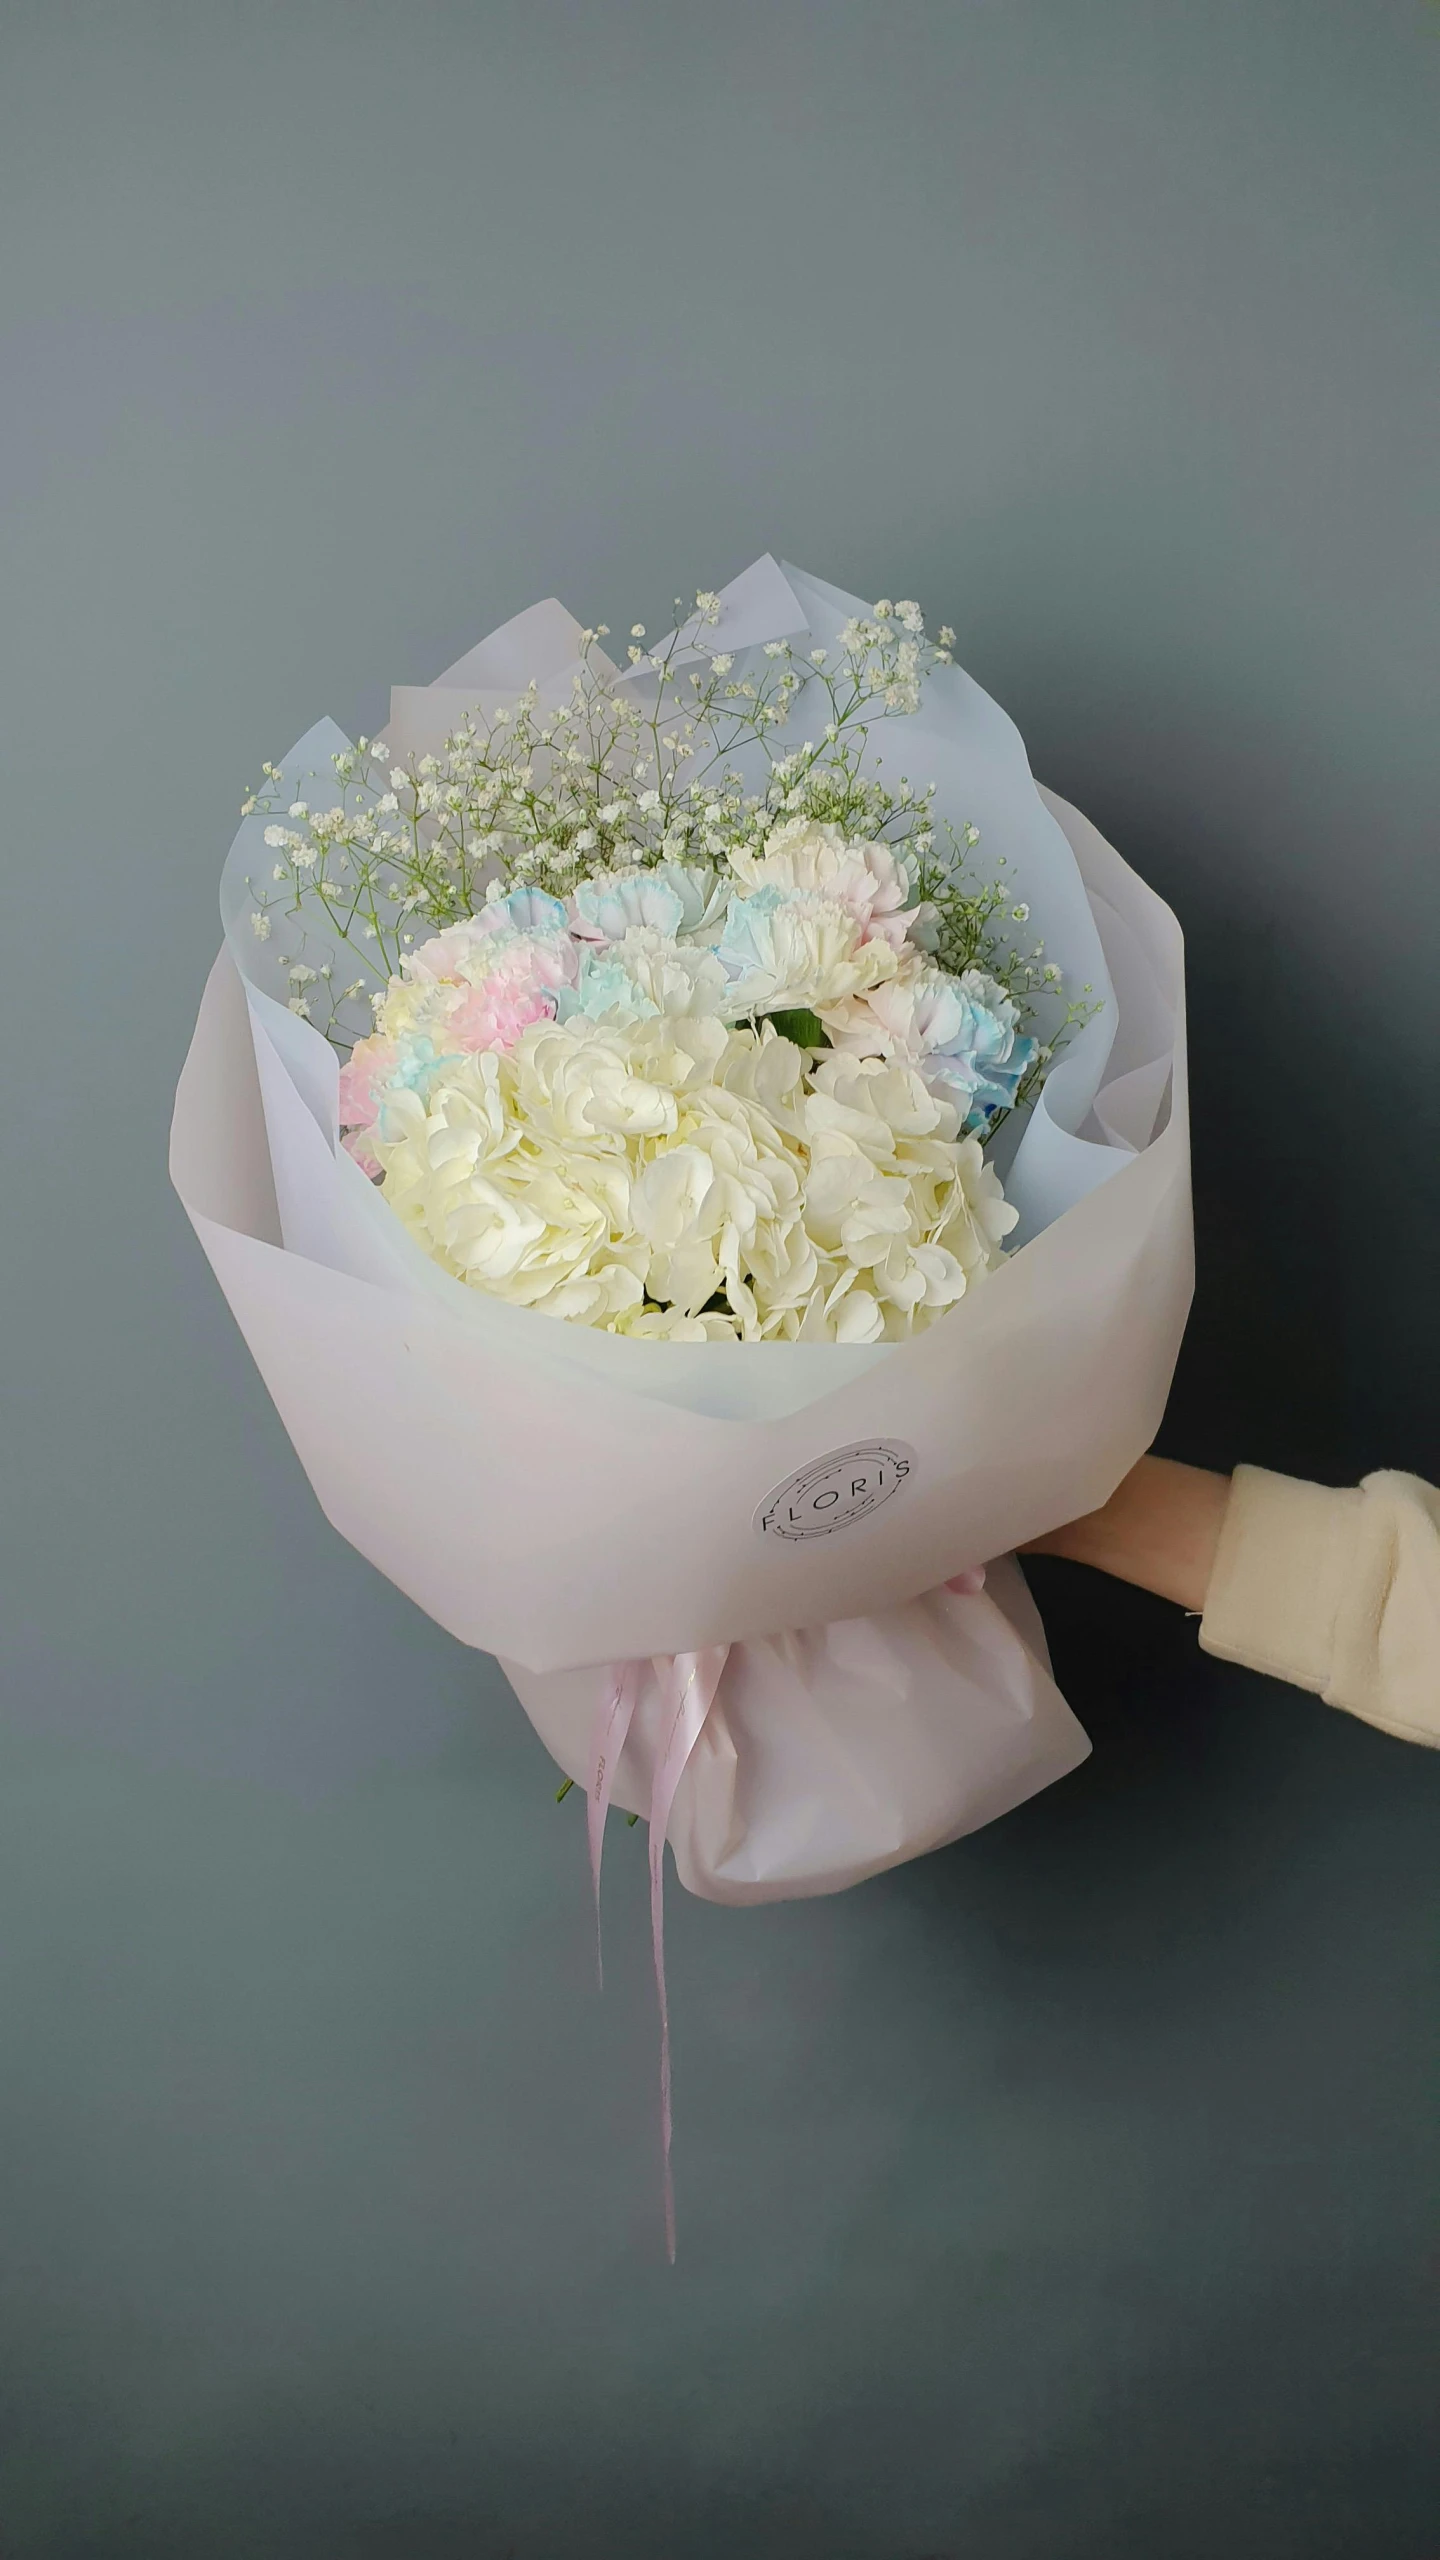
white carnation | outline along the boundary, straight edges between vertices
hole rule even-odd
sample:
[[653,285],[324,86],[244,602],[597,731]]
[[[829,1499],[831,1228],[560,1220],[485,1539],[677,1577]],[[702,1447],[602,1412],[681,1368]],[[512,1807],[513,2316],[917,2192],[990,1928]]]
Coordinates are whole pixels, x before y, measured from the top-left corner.
[[722,965],[712,952],[697,946],[679,944],[653,926],[631,927],[610,953],[658,1012],[667,1015],[720,1015],[725,1006],[729,981]]
[[895,975],[898,956],[884,939],[865,940],[853,911],[838,902],[812,891],[784,891],[772,884],[730,904],[718,954],[730,977],[729,1009],[736,1017],[797,1007],[815,1009],[860,993]]
[[850,838],[835,824],[795,816],[773,830],[759,851],[739,846],[731,854],[731,868],[751,889],[767,886],[815,893],[851,912],[863,936],[879,934],[898,946],[905,939],[913,887],[905,859],[883,842]]

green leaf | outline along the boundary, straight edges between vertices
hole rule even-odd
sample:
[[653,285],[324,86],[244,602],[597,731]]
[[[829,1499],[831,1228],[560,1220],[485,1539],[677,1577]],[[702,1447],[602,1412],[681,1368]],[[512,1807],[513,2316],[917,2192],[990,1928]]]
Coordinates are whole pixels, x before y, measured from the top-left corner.
[[824,1049],[832,1045],[822,1022],[815,1012],[806,1008],[779,1009],[758,1018],[770,1023],[778,1034],[804,1049]]

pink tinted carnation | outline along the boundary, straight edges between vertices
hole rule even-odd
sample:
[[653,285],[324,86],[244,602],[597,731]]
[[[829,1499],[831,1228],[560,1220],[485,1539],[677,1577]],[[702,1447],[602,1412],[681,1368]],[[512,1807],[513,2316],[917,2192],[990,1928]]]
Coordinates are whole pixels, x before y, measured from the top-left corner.
[[554,995],[538,985],[521,980],[509,983],[501,976],[487,983],[468,989],[450,1017],[446,1030],[458,1050],[468,1053],[511,1049],[531,1022],[554,1016]]
[[381,1175],[382,1167],[370,1148],[368,1131],[350,1129],[343,1134],[341,1143],[365,1175],[373,1181]]
[[[340,1075],[339,1114],[342,1127],[366,1132],[377,1126],[387,1095],[402,1087],[426,1096],[448,1063],[479,1052],[511,1049],[529,1024],[555,1016],[557,990],[573,981],[579,964],[575,944],[563,933],[518,934],[513,928],[478,929],[477,920],[467,920],[407,958],[404,978],[392,979],[377,1031],[357,1044]],[[370,1169],[366,1156],[353,1145],[350,1151]]]
[[357,1042],[339,1076],[339,1116],[342,1127],[368,1129],[378,1120],[381,1102],[399,1063],[399,1051],[395,1041],[374,1034]]
[[579,958],[568,934],[520,935],[492,942],[489,967],[477,971],[450,1014],[446,1027],[446,1037],[464,1052],[512,1048],[526,1026],[555,1014],[557,990],[575,981]]
[[497,904],[459,921],[405,955],[404,974],[413,982],[470,981],[489,967],[496,939],[511,927],[503,906]]

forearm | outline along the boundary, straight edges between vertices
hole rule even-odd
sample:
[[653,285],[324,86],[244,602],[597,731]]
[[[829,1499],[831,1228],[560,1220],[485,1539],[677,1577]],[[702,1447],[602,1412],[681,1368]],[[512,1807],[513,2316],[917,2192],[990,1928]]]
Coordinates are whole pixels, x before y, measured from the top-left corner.
[[1391,1472],[1372,1474],[1357,1488],[1337,1490],[1242,1466],[1233,1478],[1146,1456],[1100,1510],[1034,1541],[1032,1551],[1055,1553],[1130,1582],[1204,1616],[1199,1638],[1205,1650],[1316,1692],[1329,1702],[1408,1740],[1440,1745],[1440,1492],[1415,1477]]
[[1130,1582],[1197,1613],[1203,1609],[1231,1487],[1229,1477],[1154,1457],[1143,1457],[1100,1510],[1033,1541],[1029,1551],[1057,1554]]

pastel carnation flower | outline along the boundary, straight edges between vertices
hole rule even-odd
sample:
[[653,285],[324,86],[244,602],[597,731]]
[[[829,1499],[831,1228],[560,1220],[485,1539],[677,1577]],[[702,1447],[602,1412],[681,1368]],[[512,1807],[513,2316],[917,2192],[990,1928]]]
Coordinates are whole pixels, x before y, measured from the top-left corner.
[[580,1011],[594,1020],[614,1014],[628,1021],[652,1015],[720,1014],[726,1000],[728,980],[721,962],[703,947],[676,943],[654,926],[631,927],[617,944],[582,948],[577,986],[559,996],[557,1011],[562,1021]]
[[514,899],[493,902],[406,954],[403,964],[404,980],[421,984],[444,982],[477,984],[491,977],[500,967],[528,969],[548,983],[558,985],[574,978],[575,955],[562,903],[526,889],[514,896],[536,906],[535,918],[518,927],[508,916]]
[[676,886],[656,871],[625,870],[597,873],[577,886],[572,899],[572,930],[583,938],[611,943],[620,942],[633,927],[651,927],[672,938],[681,928],[686,903]]
[[339,1119],[342,1130],[349,1131],[342,1141],[363,1170],[373,1177],[380,1169],[369,1139],[390,1098],[401,1092],[424,1098],[437,1080],[458,1064],[462,1053],[457,1042],[438,1045],[429,1032],[412,1032],[398,1040],[379,1034],[357,1043],[339,1078]]
[[440,1020],[448,1043],[466,1052],[511,1047],[529,1022],[555,1014],[559,994],[574,983],[580,962],[576,946],[564,930],[516,931],[500,924],[487,928],[483,915],[450,928],[406,958],[404,978],[390,983],[380,1025],[394,1036],[421,1032]]
[[512,1048],[524,1030],[535,1021],[554,1017],[558,984],[540,967],[534,947],[522,945],[514,955],[507,954],[491,976],[468,988],[450,1016],[448,1028],[457,1047],[466,1052]]
[[377,1034],[358,1041],[339,1074],[339,1120],[343,1129],[369,1129],[378,1118],[383,1097],[398,1069],[401,1054],[395,1040]]
[[490,898],[478,912],[453,924],[406,956],[404,968],[407,979],[475,982],[491,970],[496,940],[519,934],[557,939],[568,938],[568,920],[562,902],[532,888],[522,888],[504,896]]
[[645,876],[672,889],[681,901],[681,915],[674,932],[681,935],[708,935],[721,924],[733,886],[732,865],[694,864],[667,859],[654,866]]
[[507,894],[491,895],[488,891],[482,915],[484,921],[495,920],[495,929],[509,928],[523,933],[544,934],[564,933],[568,928],[567,912],[562,901],[533,886],[519,886]]
[[[362,1135],[374,1128],[387,1097],[402,1090],[426,1097],[440,1074],[464,1056],[513,1047],[529,1024],[554,1017],[559,994],[577,972],[577,952],[568,935],[550,930],[550,919],[541,914],[542,932],[519,933],[503,920],[487,927],[482,918],[467,919],[406,957],[406,974],[390,982],[374,1035],[358,1042],[340,1076],[339,1115],[342,1128],[363,1133],[349,1149],[368,1171],[377,1170],[377,1159]],[[557,901],[544,902],[563,917]]]
[[853,910],[817,893],[770,884],[730,901],[717,953],[731,980],[728,1008],[735,1016],[800,1007],[816,1008],[868,990],[896,973],[897,956],[887,940],[865,940]]
[[822,1014],[835,1048],[913,1061],[928,1086],[953,1098],[963,1122],[1013,1107],[1020,1080],[1036,1055],[1036,1042],[1018,1032],[1019,1011],[997,981],[980,970],[969,970],[957,979],[937,970],[927,970],[868,989],[855,1001]]
[[660,1010],[609,945],[593,945],[582,950],[578,980],[574,989],[563,992],[557,1004],[557,1018],[565,1023],[579,1016],[592,1021],[635,1022]]
[[881,936],[899,950],[922,912],[912,907],[913,884],[906,860],[885,843],[847,838],[839,825],[797,817],[786,821],[772,831],[759,854],[738,848],[731,856],[732,870],[751,887],[808,890],[846,908],[853,915],[861,940]]

